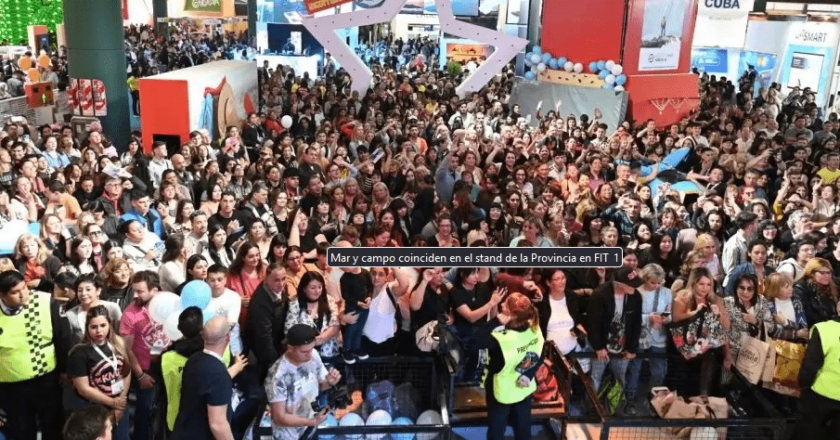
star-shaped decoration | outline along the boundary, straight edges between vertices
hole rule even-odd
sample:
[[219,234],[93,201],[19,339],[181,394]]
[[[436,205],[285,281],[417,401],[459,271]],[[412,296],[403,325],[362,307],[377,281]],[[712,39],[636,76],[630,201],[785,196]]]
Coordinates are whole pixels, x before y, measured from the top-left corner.
[[[335,58],[353,78],[351,89],[362,94],[370,87],[372,75],[370,70],[336,33],[336,29],[348,27],[369,25],[388,21],[398,14],[407,0],[385,0],[381,7],[331,16],[318,17],[306,16],[302,18],[302,23],[307,29]],[[458,21],[453,13],[450,0],[435,0],[441,28],[443,32],[494,46],[495,52],[455,90],[462,97],[468,93],[480,90],[499,71],[528,44],[528,40],[509,36],[497,31],[471,24]]]

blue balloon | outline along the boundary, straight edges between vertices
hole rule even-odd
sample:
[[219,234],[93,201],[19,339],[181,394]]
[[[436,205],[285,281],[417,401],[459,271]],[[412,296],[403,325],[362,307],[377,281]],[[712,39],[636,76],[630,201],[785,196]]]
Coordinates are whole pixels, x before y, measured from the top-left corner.
[[205,309],[202,311],[203,315],[203,323],[206,324],[212,317],[216,316],[216,312],[212,310],[208,309]]
[[535,80],[536,78],[536,73],[533,71],[529,71],[525,73],[525,78],[529,80]]
[[542,54],[542,50],[540,46],[536,45],[538,46],[534,46],[532,50],[532,53],[537,54]]
[[568,61],[566,57],[560,57],[558,60],[558,66],[560,66],[562,68],[566,63]]
[[552,59],[552,57],[550,53],[543,53],[542,56],[542,62],[547,63]]
[[530,58],[530,55],[527,55],[527,53],[524,59],[524,63],[525,65],[530,67],[534,65]]
[[618,85],[623,85],[626,83],[627,79],[627,77],[623,74],[619,75],[616,78],[615,84]]
[[550,68],[555,70],[559,68],[558,60],[553,58],[549,61],[549,66]]
[[598,68],[599,70],[603,70],[606,69],[606,61],[605,61],[602,60],[597,62]]
[[607,70],[601,70],[599,73],[599,78],[604,80],[609,73]]
[[194,306],[204,310],[210,303],[212,296],[210,287],[206,282],[199,280],[194,280],[186,284],[182,291],[181,298],[182,304],[184,309]]
[[595,73],[599,70],[598,67],[597,62],[593,62],[595,61],[589,63],[589,68],[590,72]]
[[[392,426],[411,426],[415,424],[408,418],[406,417],[400,417],[392,421]],[[412,433],[402,434],[398,434],[392,433],[390,435],[393,440],[414,440],[416,435]]]
[[603,88],[606,89],[614,89],[615,85],[616,84],[604,84]]

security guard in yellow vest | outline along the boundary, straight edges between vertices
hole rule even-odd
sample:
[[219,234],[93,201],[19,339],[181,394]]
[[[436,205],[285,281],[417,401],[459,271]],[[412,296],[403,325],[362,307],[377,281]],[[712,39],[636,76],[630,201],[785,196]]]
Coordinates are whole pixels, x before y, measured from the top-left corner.
[[[812,327],[810,341],[800,371],[799,380],[802,392],[796,427],[792,438],[814,440],[840,440],[840,319],[818,323]],[[840,314],[840,304],[838,304],[838,314]]]
[[484,379],[488,416],[488,440],[502,440],[510,418],[515,440],[531,440],[531,396],[536,389],[535,373],[542,360],[544,340],[539,327],[538,313],[529,298],[519,293],[513,293],[502,303],[502,313],[499,317],[500,321],[507,322],[505,330],[493,332],[490,344],[487,369]]
[[[191,355],[203,349],[203,342],[201,336],[203,325],[203,312],[196,307],[191,307],[184,310],[179,317],[178,329],[183,333],[183,338],[174,342],[170,348],[161,356],[160,366],[161,370],[160,375],[163,379],[164,387],[164,396],[166,415],[166,426],[168,431],[172,432],[177,416],[181,398],[182,374],[185,365]],[[231,364],[231,354],[228,346],[222,358],[227,366]],[[237,367],[234,372],[241,371],[241,367]]]
[[59,373],[64,371],[64,366],[69,348],[69,329],[61,318],[58,307],[49,294],[30,291],[22,275],[16,269],[0,273],[0,407],[6,414],[6,425],[1,428],[11,440],[35,440],[40,426],[43,440],[60,440],[63,417],[61,399],[62,392],[59,383]]

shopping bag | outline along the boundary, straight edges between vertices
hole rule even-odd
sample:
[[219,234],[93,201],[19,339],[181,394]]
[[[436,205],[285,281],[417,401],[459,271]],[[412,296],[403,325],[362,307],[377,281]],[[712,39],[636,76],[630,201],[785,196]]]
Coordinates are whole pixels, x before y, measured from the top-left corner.
[[805,345],[783,340],[775,340],[775,350],[777,355],[774,373],[773,382],[788,387],[795,388],[799,388],[798,381],[799,372],[805,355],[806,347]]
[[734,366],[740,371],[748,382],[754,385],[758,383],[761,378],[767,357],[767,353],[770,347],[767,343],[757,338],[744,334],[741,339],[741,347]]
[[768,345],[768,349],[766,355],[764,364],[761,376],[761,380],[765,387],[769,384],[772,384],[776,361],[775,340],[769,337],[766,337],[765,341]]
[[439,337],[437,330],[438,320],[432,320],[418,329],[415,334],[415,341],[418,348],[424,352],[434,352],[438,349],[439,343]]

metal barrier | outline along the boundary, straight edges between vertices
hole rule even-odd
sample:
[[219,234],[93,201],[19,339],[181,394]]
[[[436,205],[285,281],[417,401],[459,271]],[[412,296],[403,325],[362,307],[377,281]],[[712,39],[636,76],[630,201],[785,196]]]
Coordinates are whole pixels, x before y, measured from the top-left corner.
[[[429,425],[349,426],[323,427],[307,432],[305,439],[310,440],[334,440],[342,438],[346,440],[365,439],[372,440],[389,438],[393,440],[407,439],[432,440],[450,440],[451,430],[447,402],[442,391],[442,385],[439,381],[437,359],[430,357],[409,357],[395,356],[359,360],[351,365],[340,363],[334,365],[342,374],[342,385],[346,385],[351,392],[361,391],[362,399],[369,384],[383,380],[389,380],[396,386],[405,383],[410,383],[417,393],[416,409],[418,414],[430,409],[438,411],[442,420],[441,424]],[[259,427],[255,429],[253,439],[271,438],[271,427]],[[363,401],[354,397],[354,405],[364,405]]]
[[603,423],[600,440],[666,440],[690,438],[692,440],[717,440],[721,438],[735,440],[783,440],[786,423],[785,419],[771,418],[747,419],[711,419],[707,420],[697,419],[682,420],[674,419],[633,419],[611,418]]

